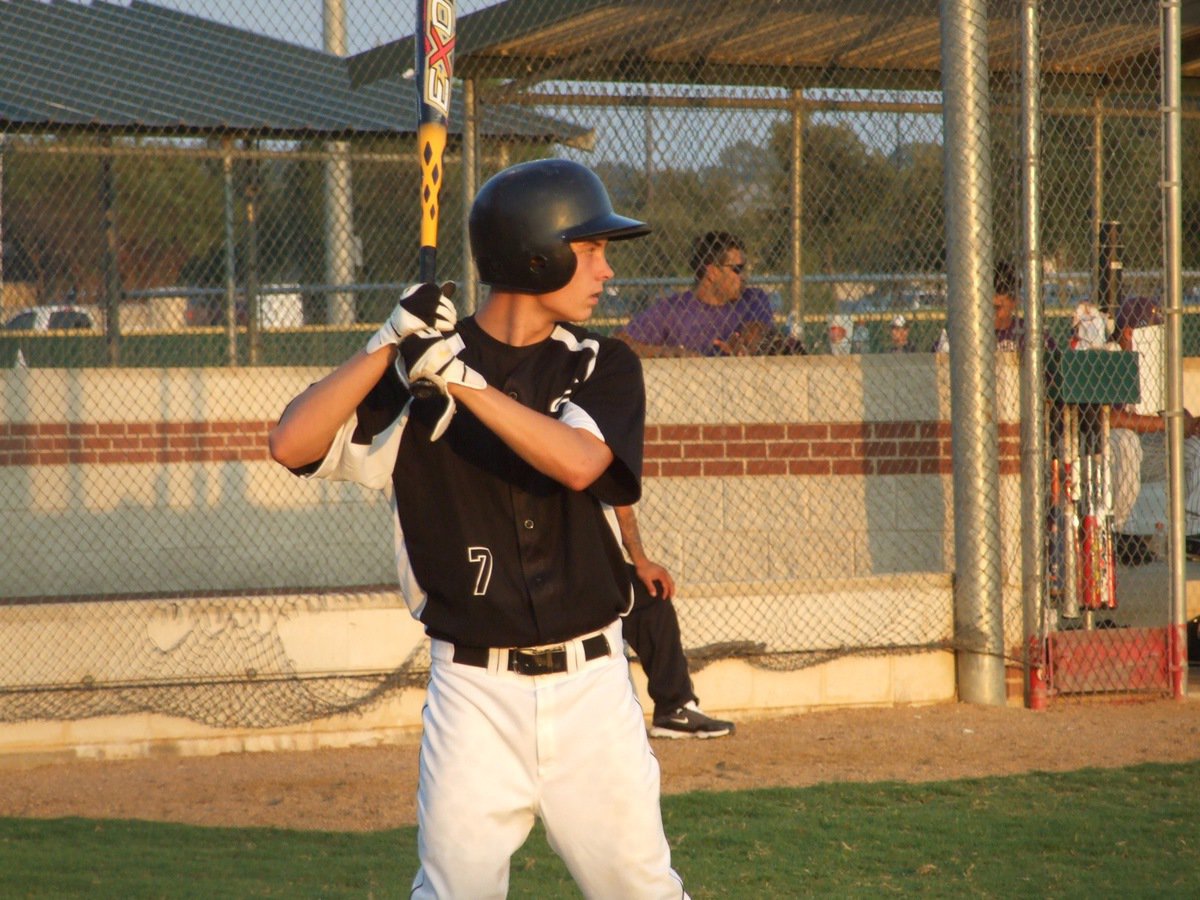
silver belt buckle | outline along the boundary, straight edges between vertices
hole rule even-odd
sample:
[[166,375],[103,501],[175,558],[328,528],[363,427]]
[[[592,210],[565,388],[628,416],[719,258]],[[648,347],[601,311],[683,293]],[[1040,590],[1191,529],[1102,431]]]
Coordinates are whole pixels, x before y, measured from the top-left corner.
[[536,650],[510,650],[509,655],[509,669],[523,675],[535,675],[550,674],[566,671],[566,656],[565,647],[559,646]]

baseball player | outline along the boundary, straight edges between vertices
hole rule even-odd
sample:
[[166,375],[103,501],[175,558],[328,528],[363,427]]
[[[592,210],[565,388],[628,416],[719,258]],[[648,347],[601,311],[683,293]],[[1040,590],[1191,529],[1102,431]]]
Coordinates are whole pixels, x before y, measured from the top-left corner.
[[[1128,297],[1121,303],[1115,315],[1114,337],[1121,350],[1137,352],[1141,398],[1139,403],[1114,406],[1111,413],[1110,451],[1112,455],[1113,521],[1122,555],[1135,564],[1153,560],[1153,550],[1137,532],[1165,528],[1167,509],[1149,504],[1135,516],[1134,510],[1143,482],[1163,481],[1167,473],[1166,419],[1161,411],[1165,404],[1162,376],[1165,350],[1165,322],[1159,299],[1152,297]],[[1185,409],[1183,413],[1183,461],[1185,497],[1185,551],[1194,557],[1200,549],[1200,419]]]
[[623,636],[637,655],[647,678],[647,690],[654,704],[650,736],[657,738],[715,738],[735,733],[735,723],[710,717],[701,710],[690,675],[677,615],[673,603],[675,584],[669,570],[646,556],[633,507],[617,506],[615,510],[623,545],[626,549],[634,592],[634,602],[631,610],[622,618]]
[[640,362],[627,346],[569,323],[588,319],[612,270],[605,258],[607,242],[644,236],[647,224],[615,214],[602,182],[587,167],[565,160],[540,160],[510,167],[484,183],[472,206],[469,223],[471,250],[488,295],[474,316],[457,323],[447,289],[424,283],[411,288],[365,349],[293,400],[270,435],[272,457],[302,476],[354,481],[392,493],[399,581],[407,605],[431,638],[431,674],[423,717],[418,804],[420,866],[412,885],[412,897],[504,897],[508,887],[510,858],[540,816],[551,844],[587,897],[676,898],[687,895],[671,864],[659,807],[659,773],[629,676],[619,618],[632,601],[612,506],[638,500],[645,404]]

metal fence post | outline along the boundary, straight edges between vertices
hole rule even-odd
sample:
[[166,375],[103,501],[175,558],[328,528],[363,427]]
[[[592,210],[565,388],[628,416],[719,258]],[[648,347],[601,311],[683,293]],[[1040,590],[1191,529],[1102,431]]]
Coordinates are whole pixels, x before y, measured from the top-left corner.
[[475,312],[478,302],[478,282],[470,249],[469,224],[470,207],[477,189],[478,173],[478,138],[475,83],[473,79],[466,79],[463,84],[463,98],[464,118],[461,131],[462,139],[462,197],[463,292],[460,301],[460,313],[470,315]]
[[225,245],[225,285],[227,352],[227,364],[232,367],[237,365],[236,257],[234,182],[232,138],[224,138],[222,142],[223,152],[222,160],[223,170]]
[[[325,144],[329,157],[323,167],[325,250],[325,282],[334,288],[327,296],[326,320],[329,325],[350,325],[356,321],[355,294],[345,288],[356,281],[356,253],[353,232],[353,198],[351,180],[350,143],[346,141],[332,141]],[[326,52],[343,57],[347,50],[344,3],[340,0],[325,0],[323,7],[323,41]]]
[[[120,306],[122,292],[120,272],[115,179],[113,172],[113,157],[109,154],[103,154],[100,160],[100,181],[99,188],[101,208],[101,226],[103,233],[102,265],[104,290],[105,331],[109,366],[119,366],[121,357]],[[106,147],[111,147],[111,137],[104,141]]]
[[803,159],[805,112],[803,90],[794,90],[792,94],[792,155],[790,177],[791,208],[790,213],[791,249],[790,257],[791,271],[790,299],[789,308],[791,321],[798,324],[803,322],[804,303],[803,292],[803,273],[804,269],[802,256],[803,220]]
[[1021,59],[1022,211],[1022,252],[1025,269],[1026,339],[1021,377],[1021,441],[1022,507],[1031,526],[1022,529],[1022,580],[1025,675],[1023,680],[1026,706],[1035,706],[1031,690],[1031,667],[1042,660],[1036,643],[1041,635],[1046,588],[1046,556],[1044,528],[1039,524],[1046,521],[1045,475],[1045,360],[1043,331],[1040,165],[1041,120],[1039,18],[1040,0],[1024,0],[1021,11],[1022,47]]
[[1167,351],[1166,395],[1169,463],[1168,470],[1170,609],[1169,641],[1172,691],[1176,698],[1184,697],[1187,688],[1185,530],[1184,461],[1183,457],[1184,419],[1182,371],[1182,286],[1181,269],[1182,247],[1182,172],[1181,9],[1180,0],[1162,0],[1162,106],[1163,176],[1162,180],[1164,296]]
[[942,5],[941,32],[945,135],[944,166],[953,466],[955,577],[955,634],[957,678],[960,698],[966,702],[999,705],[1005,704],[999,513],[998,443],[996,422],[995,347],[990,321],[992,236],[987,39],[987,4],[982,0],[947,0]]

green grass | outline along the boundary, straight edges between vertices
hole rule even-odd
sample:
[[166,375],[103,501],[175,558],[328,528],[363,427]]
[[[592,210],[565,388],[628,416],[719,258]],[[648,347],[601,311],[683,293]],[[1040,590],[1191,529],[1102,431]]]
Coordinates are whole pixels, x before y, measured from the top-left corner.
[[[804,789],[774,789],[733,793],[698,793],[664,798],[663,810],[676,864],[693,898],[750,898],[811,896],[870,897],[893,894],[938,897],[1112,897],[1200,896],[1200,834],[1194,815],[1200,781],[1200,762],[909,785],[895,783],[823,785]],[[416,865],[414,828],[362,834],[253,829],[219,829],[130,821],[0,819],[0,897],[180,898],[241,897],[405,897]],[[513,859],[511,898],[579,897],[562,864],[549,849],[539,828]]]

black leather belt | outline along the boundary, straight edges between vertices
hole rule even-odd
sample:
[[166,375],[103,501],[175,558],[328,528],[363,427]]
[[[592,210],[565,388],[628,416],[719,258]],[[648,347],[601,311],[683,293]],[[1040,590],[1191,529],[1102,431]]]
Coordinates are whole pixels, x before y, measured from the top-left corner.
[[[568,670],[566,646],[560,645],[533,650],[514,648],[508,650],[508,670],[523,675],[537,675],[563,673]],[[454,645],[453,662],[483,668],[488,668],[490,648],[471,647]],[[610,654],[609,642],[604,634],[598,634],[582,641],[585,659],[589,661]]]

